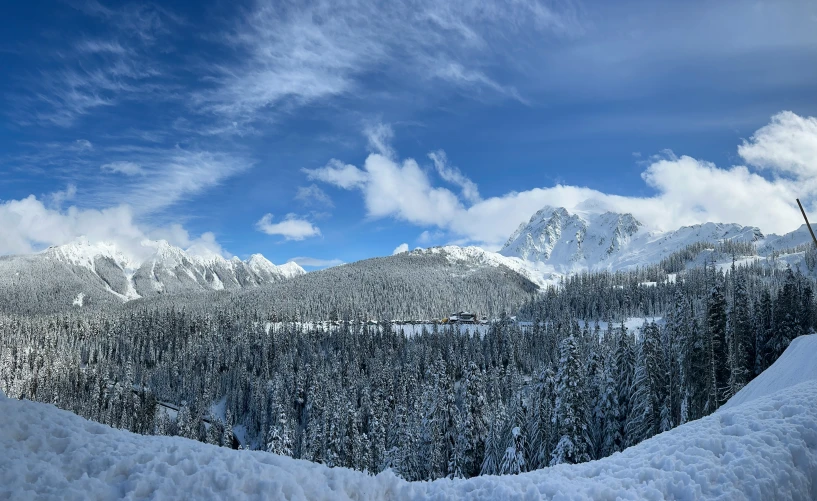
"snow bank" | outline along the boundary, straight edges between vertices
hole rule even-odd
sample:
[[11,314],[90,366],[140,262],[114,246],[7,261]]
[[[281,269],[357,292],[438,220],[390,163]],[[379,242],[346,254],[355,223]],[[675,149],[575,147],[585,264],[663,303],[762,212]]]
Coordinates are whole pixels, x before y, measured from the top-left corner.
[[817,499],[817,379],[794,376],[812,371],[817,347],[817,335],[796,340],[768,373],[746,387],[747,398],[738,406],[737,401],[712,416],[679,427],[605,459],[574,466],[565,465],[514,476],[408,483],[387,471],[376,476],[258,452],[234,451],[180,438],[140,436],[94,423],[46,404],[0,398],[0,499],[286,499],[290,500],[469,499],[473,500],[684,499]]
[[736,394],[724,405],[718,411],[724,411],[745,403],[808,380],[817,380],[817,334],[795,338],[790,345],[773,365],[753,380]]
[[259,452],[233,451],[175,437],[146,437],[112,429],[44,404],[6,399],[0,402],[0,499],[121,499],[289,499],[294,500],[345,499],[520,499],[690,499],[711,498],[734,499],[814,499],[817,494],[817,380],[807,382],[672,430],[604,460],[573,466],[565,465],[516,476],[406,483],[387,471],[374,477],[341,468],[331,469],[320,465]]

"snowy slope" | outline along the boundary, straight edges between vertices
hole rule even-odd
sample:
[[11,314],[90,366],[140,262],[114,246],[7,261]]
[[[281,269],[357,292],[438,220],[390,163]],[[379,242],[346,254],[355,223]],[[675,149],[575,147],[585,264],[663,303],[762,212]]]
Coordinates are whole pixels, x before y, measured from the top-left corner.
[[258,452],[234,451],[180,438],[140,436],[94,423],[46,404],[0,398],[0,499],[194,499],[391,500],[450,499],[492,500],[577,499],[767,499],[812,500],[817,498],[817,380],[810,379],[789,387],[798,379],[781,375],[787,371],[808,369],[817,355],[817,338],[810,336],[794,342],[783,356],[787,366],[776,364],[769,369],[770,377],[747,386],[748,393],[770,393],[734,404],[709,417],[680,426],[603,460],[577,465],[562,465],[520,475],[408,483],[387,471],[376,476]]
[[805,381],[817,380],[817,333],[806,336],[801,336],[795,339],[774,364],[744,387],[719,409],[719,412],[730,409],[759,398],[772,394],[782,388],[790,387]]
[[483,266],[494,267],[504,266],[521,275],[541,287],[550,283],[555,283],[557,276],[540,272],[535,264],[515,256],[506,256],[498,253],[487,251],[479,247],[474,246],[462,247],[450,245],[439,247],[412,250],[409,254],[414,256],[431,255],[438,255],[446,258],[449,262],[468,266],[477,267]]
[[804,223],[798,229],[784,235],[777,235],[773,234],[769,235],[759,244],[759,248],[762,252],[767,253],[771,251],[788,249],[796,247],[800,245],[812,243],[812,239],[807,227]]
[[531,267],[550,272],[564,274],[587,270],[622,270],[657,263],[671,254],[697,242],[717,242],[727,240],[739,242],[759,242],[765,237],[758,228],[732,224],[708,223],[690,226],[667,232],[649,231],[630,214],[621,214],[594,210],[570,210],[546,206],[531,217],[527,223],[523,223],[509,239],[499,254],[509,257],[515,257],[531,263]]

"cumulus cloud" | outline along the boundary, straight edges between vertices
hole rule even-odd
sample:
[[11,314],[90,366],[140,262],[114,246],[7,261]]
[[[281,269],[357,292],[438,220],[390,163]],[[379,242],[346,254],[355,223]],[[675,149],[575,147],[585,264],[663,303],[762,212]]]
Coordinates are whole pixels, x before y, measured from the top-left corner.
[[128,176],[143,175],[145,172],[139,164],[129,161],[118,161],[109,163],[101,165],[101,170]]
[[103,209],[82,209],[72,206],[64,210],[60,207],[50,208],[33,195],[20,200],[10,200],[0,203],[0,254],[25,254],[38,251],[48,246],[67,244],[82,236],[91,242],[110,242],[115,244],[119,250],[137,263],[150,255],[152,249],[141,244],[146,240],[163,239],[196,255],[209,256],[216,254],[229,257],[228,253],[224,251],[211,232],[195,237],[178,224],[162,227],[154,227],[137,224],[132,210],[127,204]]
[[256,224],[256,228],[260,231],[269,235],[278,235],[282,236],[287,240],[303,240],[307,238],[320,235],[320,230],[309,221],[301,218],[294,214],[289,214],[282,220],[273,224],[273,215],[268,213],[263,216]]
[[408,244],[407,243],[403,243],[399,245],[393,250],[392,255],[396,255],[402,253],[408,252],[409,248]]
[[[322,168],[307,172],[310,177],[346,189],[360,190],[369,218],[393,217],[419,226],[434,227],[466,241],[497,249],[516,227],[545,205],[579,208],[591,206],[597,209],[631,213],[649,228],[661,231],[708,221],[737,223],[757,226],[767,232],[788,232],[800,226],[794,199],[799,196],[812,203],[817,202],[816,156],[811,155],[817,136],[814,118],[802,118],[788,111],[774,116],[769,125],[760,129],[739,147],[739,153],[749,166],[740,165],[724,168],[687,156],[676,156],[669,152],[651,159],[642,175],[644,182],[656,192],[653,196],[631,197],[605,193],[587,187],[556,185],[482,199],[476,197],[476,184],[466,194],[467,178],[458,171],[451,170],[440,151],[430,155],[442,180],[461,186],[462,196],[435,184],[413,159],[398,160],[373,152],[366,159],[362,169],[335,161]],[[751,168],[770,170],[775,175],[769,179]]]
[[756,131],[750,140],[743,142],[738,149],[739,155],[748,163],[755,166],[800,177],[812,176],[817,174],[817,117],[801,117],[789,111],[784,111],[774,116],[769,124]]
[[300,266],[305,267],[310,267],[323,268],[337,266],[345,263],[344,261],[337,259],[325,259],[309,257],[301,256],[303,257],[296,257],[292,258],[287,262],[294,262]]
[[186,246],[186,251],[192,255],[207,258],[211,258],[219,256],[224,257],[232,257],[229,253],[224,250],[220,243],[216,239],[214,232],[205,232],[198,237],[188,241],[190,242]]

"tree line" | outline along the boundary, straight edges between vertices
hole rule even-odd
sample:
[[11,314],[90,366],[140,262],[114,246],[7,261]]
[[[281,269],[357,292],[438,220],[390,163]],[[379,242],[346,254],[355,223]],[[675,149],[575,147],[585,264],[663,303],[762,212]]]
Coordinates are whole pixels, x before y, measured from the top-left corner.
[[[251,308],[203,309],[174,304],[120,310],[0,317],[0,386],[9,396],[51,403],[90,419],[139,433],[177,435],[218,445],[261,450],[374,473],[390,468],[406,480],[516,473],[563,463],[577,463],[604,457],[671,428],[712,413],[778,357],[792,339],[815,328],[813,280],[797,271],[735,265],[722,271],[709,267],[687,271],[674,281],[643,285],[641,272],[580,274],[530,300],[519,313],[531,321],[527,328],[510,322],[495,322],[482,337],[454,327],[430,326],[418,335],[407,335],[392,326],[346,322],[327,330],[296,322],[274,323],[271,313]],[[627,326],[626,318],[660,316],[662,321]]]

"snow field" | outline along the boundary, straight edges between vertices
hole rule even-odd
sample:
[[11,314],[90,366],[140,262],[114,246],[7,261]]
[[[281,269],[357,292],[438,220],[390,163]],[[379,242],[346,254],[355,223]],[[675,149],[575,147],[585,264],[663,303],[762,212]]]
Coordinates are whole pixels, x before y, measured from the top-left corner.
[[91,422],[47,404],[0,398],[0,499],[174,499],[419,500],[423,499],[520,500],[716,499],[817,500],[817,382],[814,365],[817,354],[817,334],[796,339],[777,363],[735,396],[735,400],[713,415],[668,431],[608,458],[578,465],[563,465],[514,476],[486,476],[463,480],[442,479],[431,482],[406,482],[387,471],[375,476],[259,452],[235,451],[176,437],[141,436]]
[[782,388],[790,387],[805,381],[817,380],[817,334],[796,337],[789,346],[770,368],[763,372],[735,395],[716,412],[722,412],[756,399],[773,393]]

